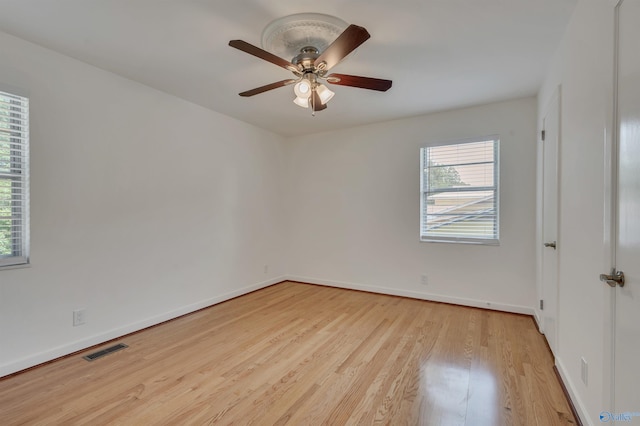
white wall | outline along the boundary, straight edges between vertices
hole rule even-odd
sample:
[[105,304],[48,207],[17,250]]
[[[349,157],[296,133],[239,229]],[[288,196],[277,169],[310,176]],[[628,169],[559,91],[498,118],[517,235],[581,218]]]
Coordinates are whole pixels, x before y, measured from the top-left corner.
[[[535,295],[535,213],[536,99],[527,98],[309,136],[291,141],[289,146],[288,231],[288,272],[290,278],[302,281],[486,307],[533,314]],[[433,143],[499,133],[501,140],[501,230],[500,246],[490,246],[419,242],[419,148]],[[428,286],[420,285],[421,274],[428,275]]]
[[[0,271],[0,376],[281,280],[285,272],[282,244],[283,222],[281,214],[285,142],[278,136],[4,34],[0,32],[0,85],[27,90],[31,100],[31,267]],[[86,307],[87,325],[72,328],[72,310]],[[265,264],[269,265],[269,273],[262,271]]]
[[[607,239],[606,207],[607,203],[607,153],[610,149],[612,124],[614,1],[581,0],[575,10],[562,43],[552,63],[538,97],[540,118],[556,86],[562,83],[560,162],[560,211],[558,245],[559,267],[559,300],[557,365],[585,424],[599,424],[598,414],[604,410],[610,410],[608,364],[605,356],[609,332],[606,328],[611,290],[598,280],[598,274],[609,270],[609,249]],[[589,365],[588,385],[581,381],[580,357],[585,357]]]

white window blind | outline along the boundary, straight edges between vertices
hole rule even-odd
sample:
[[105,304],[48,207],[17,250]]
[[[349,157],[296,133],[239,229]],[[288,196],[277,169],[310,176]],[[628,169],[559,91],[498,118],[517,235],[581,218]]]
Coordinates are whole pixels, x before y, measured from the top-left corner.
[[497,136],[468,140],[421,148],[421,209],[420,240],[425,241],[437,241],[491,244],[499,244],[499,208],[498,173],[499,141]]
[[27,98],[0,91],[0,267],[28,263],[29,237],[28,215],[29,199],[29,102]]

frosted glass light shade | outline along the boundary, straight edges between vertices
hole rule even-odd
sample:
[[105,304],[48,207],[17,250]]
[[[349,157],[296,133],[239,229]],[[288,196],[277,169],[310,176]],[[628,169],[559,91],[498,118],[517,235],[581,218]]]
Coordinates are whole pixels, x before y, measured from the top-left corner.
[[309,106],[309,98],[296,97],[293,101],[295,104],[299,106],[304,108],[308,108]]
[[335,94],[334,92],[333,92],[324,85],[320,84],[316,89],[316,91],[318,94],[320,98],[320,100],[322,104],[326,104],[328,101],[332,99]]
[[294,85],[294,92],[298,98],[308,99],[311,95],[311,86],[310,82],[306,80],[302,80]]

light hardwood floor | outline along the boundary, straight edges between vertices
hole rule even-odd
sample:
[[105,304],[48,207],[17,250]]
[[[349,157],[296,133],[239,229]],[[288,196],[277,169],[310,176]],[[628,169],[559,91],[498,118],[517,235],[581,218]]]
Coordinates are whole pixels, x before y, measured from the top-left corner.
[[284,282],[125,337],[87,352],[92,352],[122,341],[130,347],[92,362],[84,361],[82,352],[0,380],[0,425],[110,424],[145,425],[165,424],[304,425],[380,424],[399,425],[555,425],[576,423],[552,369],[553,360],[532,319],[526,316],[304,284]]

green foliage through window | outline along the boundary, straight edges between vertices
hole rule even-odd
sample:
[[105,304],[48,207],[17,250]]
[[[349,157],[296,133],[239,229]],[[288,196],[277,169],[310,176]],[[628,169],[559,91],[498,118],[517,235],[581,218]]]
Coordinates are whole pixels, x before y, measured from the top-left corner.
[[462,181],[458,172],[455,167],[435,163],[431,160],[429,160],[428,165],[429,175],[428,173],[429,184],[431,188],[442,188],[454,186],[468,186],[468,184]]
[[14,265],[28,262],[28,157],[29,153],[28,144],[29,140],[28,121],[29,102],[27,98],[0,91],[0,266]]

